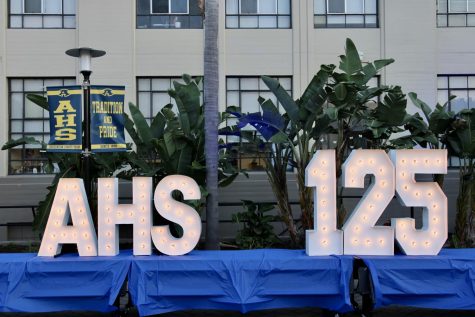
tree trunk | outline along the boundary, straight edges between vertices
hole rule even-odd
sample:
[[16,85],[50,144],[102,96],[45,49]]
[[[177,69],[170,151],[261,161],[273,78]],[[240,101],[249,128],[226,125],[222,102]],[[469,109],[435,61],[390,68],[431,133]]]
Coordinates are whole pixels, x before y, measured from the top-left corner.
[[205,34],[204,53],[204,81],[205,137],[206,175],[206,186],[209,194],[207,198],[206,219],[206,249],[219,249],[219,221],[218,198],[218,135],[219,113],[218,103],[219,89],[219,64],[218,43],[219,13],[218,0],[205,0],[205,17],[204,30]]

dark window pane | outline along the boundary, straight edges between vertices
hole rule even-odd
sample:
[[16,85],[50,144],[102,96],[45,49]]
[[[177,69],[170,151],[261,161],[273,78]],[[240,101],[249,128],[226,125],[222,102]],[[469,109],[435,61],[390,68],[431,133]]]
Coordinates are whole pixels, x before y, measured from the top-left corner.
[[195,29],[199,29],[203,27],[203,23],[202,18],[201,16],[190,16],[190,28]]
[[171,9],[170,13],[181,13],[185,14],[188,13],[188,3],[187,5],[188,0],[175,0],[171,1]]
[[152,13],[169,13],[168,2],[168,0],[152,0]]
[[137,28],[149,28],[151,27],[150,22],[150,16],[137,16]]
[[170,21],[169,16],[152,16],[151,19],[151,24],[152,28],[169,28],[170,26]]
[[345,0],[329,0],[328,3],[328,13],[345,13]]
[[150,14],[150,1],[148,0],[137,0],[137,14],[140,15],[146,15]]
[[241,13],[244,14],[254,14],[258,13],[257,10],[257,1],[255,0],[241,0]]
[[25,0],[24,3],[24,13],[41,13],[42,11],[41,4],[41,0]]
[[189,3],[189,14],[192,15],[201,15],[201,10],[199,6],[200,1],[198,0],[190,0]]

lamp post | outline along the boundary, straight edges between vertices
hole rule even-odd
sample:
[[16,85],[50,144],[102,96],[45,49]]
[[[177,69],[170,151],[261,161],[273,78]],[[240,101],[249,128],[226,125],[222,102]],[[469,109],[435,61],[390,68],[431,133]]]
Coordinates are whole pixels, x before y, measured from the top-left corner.
[[[92,72],[91,67],[91,59],[103,56],[107,53],[101,50],[97,50],[86,47],[68,49],[65,53],[70,56],[79,58],[80,73],[83,75],[83,81],[82,85],[83,91],[83,102],[84,128],[83,149],[82,158],[83,164],[82,164],[85,189],[89,202],[91,202],[92,185],[92,181],[90,173],[91,166],[91,162],[90,158],[91,152],[90,125],[90,76]],[[97,218],[97,215],[93,214],[93,218]],[[96,224],[98,219],[93,219]]]

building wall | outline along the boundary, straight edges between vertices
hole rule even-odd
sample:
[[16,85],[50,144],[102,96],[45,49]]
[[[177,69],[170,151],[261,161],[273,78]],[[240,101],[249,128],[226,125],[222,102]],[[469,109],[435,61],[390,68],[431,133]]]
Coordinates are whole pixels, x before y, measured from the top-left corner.
[[[355,42],[365,61],[383,58],[395,58],[396,62],[381,74],[382,84],[401,85],[406,92],[414,91],[430,105],[435,104],[437,92],[437,74],[475,74],[475,42],[471,40],[475,35],[475,28],[436,28],[436,5],[434,0],[379,0],[379,15],[380,27],[375,29],[314,29],[313,24],[313,0],[293,0],[292,5],[292,29],[225,29],[225,2],[220,0],[220,76],[219,101],[224,110],[226,92],[225,81],[226,76],[274,75],[293,76],[293,96],[300,96],[321,64],[338,63],[338,57],[344,50],[345,39],[349,37]],[[126,85],[126,101],[136,102],[136,78],[142,76],[178,76],[185,72],[194,75],[203,75],[203,58],[204,30],[171,29],[135,29],[135,0],[79,0],[77,4],[77,29],[7,29],[7,1],[0,1],[0,144],[8,140],[8,96],[7,79],[11,77],[65,77],[76,76],[79,83],[78,65],[76,60],[63,54],[67,49],[84,46],[106,50],[107,55],[93,61],[92,83]],[[7,176],[8,155],[4,150],[0,152],[0,205],[22,203],[36,205],[51,177],[47,176]],[[273,199],[262,174],[255,174],[243,189],[242,181],[222,191],[222,200],[237,200],[234,193],[239,190],[239,199]],[[458,173],[452,171],[448,179],[450,205],[454,206]],[[416,111],[411,104],[408,111]]]

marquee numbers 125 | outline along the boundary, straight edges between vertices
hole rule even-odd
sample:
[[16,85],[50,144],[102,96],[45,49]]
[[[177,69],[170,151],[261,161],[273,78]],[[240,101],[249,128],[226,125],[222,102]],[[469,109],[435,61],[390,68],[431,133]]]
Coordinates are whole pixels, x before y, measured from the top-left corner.
[[[314,187],[314,217],[315,229],[306,231],[306,251],[308,255],[350,254],[355,255],[394,255],[394,237],[404,253],[410,255],[437,255],[447,238],[447,198],[436,182],[415,182],[415,174],[445,174],[447,170],[447,150],[392,150],[389,157],[383,150],[354,150],[343,165],[342,186],[349,188],[364,188],[365,175],[372,175],[371,185],[348,218],[341,231],[336,229],[336,189],[335,150],[323,150],[316,153],[306,170],[306,186]],[[402,205],[406,206],[423,207],[423,225],[421,229],[415,229],[415,220],[411,218],[392,219],[391,226],[374,226],[394,196],[395,192]]]

